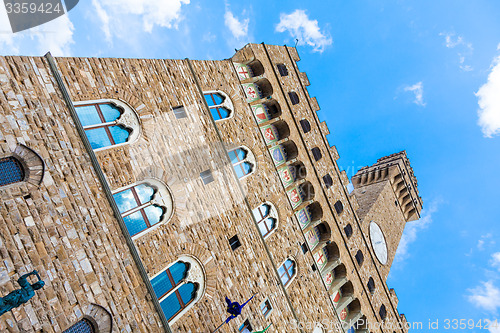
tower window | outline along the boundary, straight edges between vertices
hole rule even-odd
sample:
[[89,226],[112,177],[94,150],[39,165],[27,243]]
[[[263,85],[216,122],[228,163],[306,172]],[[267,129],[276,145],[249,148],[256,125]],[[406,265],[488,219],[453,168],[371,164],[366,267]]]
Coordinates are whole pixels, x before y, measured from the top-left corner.
[[385,305],[380,306],[379,315],[382,320],[385,320],[387,316],[386,308]]
[[363,254],[361,250],[358,250],[355,256],[356,260],[358,264],[359,265],[361,266],[364,260],[364,258]]
[[238,178],[242,178],[252,172],[254,167],[252,163],[248,161],[249,155],[249,150],[242,148],[239,148],[229,151],[228,154],[234,169],[238,177]]
[[323,181],[326,187],[326,188],[330,188],[333,184],[333,182],[332,177],[328,174],[324,176],[323,177]]
[[375,286],[374,279],[371,277],[370,277],[367,284],[368,289],[371,294],[373,294],[375,290]]
[[[75,105],[75,109],[82,126],[93,149],[97,149],[125,143],[131,141],[131,137],[136,137],[138,133],[139,122],[134,112],[121,101],[107,100],[105,101],[87,102]],[[133,115],[131,116],[123,116],[125,115]]]
[[200,173],[200,177],[201,177],[203,182],[205,185],[214,181],[213,175],[210,169],[209,169]]
[[276,228],[276,224],[277,220],[274,216],[274,209],[272,209],[271,204],[265,203],[256,208],[252,211],[261,233],[263,237],[267,236]]
[[86,319],[82,319],[64,331],[63,333],[92,333],[96,332],[91,322],[90,321]]
[[309,121],[306,119],[302,119],[301,121],[300,119],[300,124],[304,133],[308,133],[311,129],[311,127]]
[[294,92],[289,92],[288,94],[291,101],[292,105],[295,105],[299,103],[299,99],[298,95]]
[[278,269],[278,272],[280,276],[280,278],[284,286],[285,286],[289,283],[291,279],[295,274],[295,264],[291,259],[287,259]]
[[25,173],[24,169],[19,160],[13,157],[0,158],[0,186],[4,186],[15,183],[23,181],[25,177]]
[[343,211],[343,205],[341,201],[337,201],[334,205],[335,211],[336,209],[337,214],[341,214]]
[[248,333],[252,331],[253,329],[248,319],[246,320],[245,320],[243,324],[239,327],[238,331],[244,333]]
[[229,243],[232,250],[234,251],[241,246],[241,244],[237,235],[235,235],[229,239]]
[[348,224],[345,228],[344,226],[344,231],[346,235],[347,238],[350,238],[352,236],[353,232],[353,230],[351,224]]
[[319,161],[322,157],[322,154],[319,148],[317,147],[313,147],[311,151],[315,160],[315,161]]
[[288,75],[288,71],[285,65],[283,64],[277,64],[277,68],[279,73],[280,73],[281,76],[286,76]]
[[272,309],[272,307],[269,300],[267,298],[262,304],[261,302],[260,308],[261,312],[264,317],[267,317],[270,313]]
[[305,242],[301,244],[301,249],[303,253],[303,254],[307,253],[308,249],[306,244]]
[[231,117],[232,107],[233,109],[232,103],[227,95],[220,91],[216,92],[204,92],[204,97],[207,104],[210,110],[212,116],[215,121],[217,121]]
[[187,118],[187,114],[185,109],[184,106],[177,106],[179,107],[174,107],[173,110],[174,114],[177,120],[178,119]]

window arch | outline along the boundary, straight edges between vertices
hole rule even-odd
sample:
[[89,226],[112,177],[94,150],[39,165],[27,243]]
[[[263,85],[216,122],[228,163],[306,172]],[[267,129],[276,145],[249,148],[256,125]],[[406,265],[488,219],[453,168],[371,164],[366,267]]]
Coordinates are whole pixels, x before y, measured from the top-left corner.
[[255,165],[256,165],[254,156],[248,148],[242,146],[235,149],[229,150],[228,155],[230,159],[237,176],[241,179],[255,171]]
[[343,205],[341,201],[340,200],[338,201],[334,204],[335,211],[336,209],[337,214],[341,214],[343,211]]
[[278,268],[278,272],[280,276],[280,278],[284,286],[287,286],[296,274],[295,263],[292,259],[288,259]]
[[289,97],[292,105],[295,105],[299,103],[299,98],[297,94],[298,93],[292,92],[288,92]]
[[173,211],[173,206],[172,197],[169,190],[162,182],[152,179],[148,179],[142,182],[134,184],[118,190],[113,193],[114,199],[122,216],[131,237],[137,237],[145,231],[156,226],[161,222],[169,220]]
[[177,261],[150,279],[154,292],[167,319],[171,325],[185,313],[200,299],[204,292],[205,285],[204,276],[204,272],[201,264],[194,257],[186,256],[181,256]]
[[344,231],[346,235],[347,238],[350,238],[351,237],[353,233],[353,229],[351,225],[352,224],[348,224],[345,228],[344,226]]
[[84,101],[74,103],[76,112],[93,150],[103,149],[112,146],[133,142],[139,137],[140,127],[138,117],[131,107],[122,101],[111,99],[104,99],[100,100]]
[[306,119],[302,119],[301,121],[300,119],[300,124],[304,133],[308,133],[311,129],[311,127],[309,121]]
[[367,284],[368,289],[371,294],[373,294],[375,290],[375,283],[373,278],[371,277],[370,277]]
[[217,90],[215,91],[210,91],[204,92],[204,97],[207,104],[210,110],[212,116],[215,121],[231,118],[233,115],[233,110],[234,110],[232,102],[228,95],[221,91]]
[[25,177],[25,172],[23,167],[21,163],[17,158],[10,156],[11,157],[1,158],[0,161],[0,186],[4,186],[9,185],[15,183],[24,181]]
[[381,306],[379,310],[379,315],[382,320],[385,320],[387,316],[387,313],[385,305],[381,305]]
[[92,323],[92,322],[84,318],[73,325],[64,331],[62,332],[65,333],[92,333],[97,332]]
[[317,147],[315,147],[311,149],[313,156],[315,160],[315,161],[319,161],[322,157],[322,154],[319,148]]
[[359,265],[361,266],[364,260],[364,258],[363,254],[361,250],[358,250],[355,256],[356,260],[358,264]]
[[252,211],[259,228],[259,230],[264,238],[268,236],[273,231],[274,231],[277,225],[277,213],[275,208],[273,204],[268,203],[264,203],[259,206]]

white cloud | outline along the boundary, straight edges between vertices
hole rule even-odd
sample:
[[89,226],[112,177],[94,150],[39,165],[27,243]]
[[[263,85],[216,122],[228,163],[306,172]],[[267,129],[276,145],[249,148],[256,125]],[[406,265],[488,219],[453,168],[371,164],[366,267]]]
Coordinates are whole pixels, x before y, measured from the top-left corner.
[[483,235],[481,235],[481,236],[479,240],[478,239],[477,248],[481,251],[485,249],[485,245],[495,245],[496,242],[495,241],[492,233],[487,233]]
[[468,300],[474,305],[479,308],[482,308],[493,313],[500,307],[500,289],[493,285],[492,280],[487,282],[481,282],[481,284],[475,288],[469,289],[470,295],[468,295]]
[[492,322],[488,328],[490,333],[500,333],[500,322],[499,324],[498,319],[494,319],[490,321]]
[[422,230],[427,229],[432,222],[433,218],[432,215],[438,210],[439,200],[434,200],[429,204],[429,208],[422,210],[422,217],[417,221],[410,222],[406,224],[405,228],[396,252],[394,262],[401,262],[408,258],[409,254],[408,252],[409,246],[412,243],[417,239],[418,233]]
[[299,40],[299,44],[306,44],[312,47],[314,52],[323,52],[326,47],[332,44],[332,38],[321,32],[317,20],[310,20],[304,10],[296,10],[290,14],[280,13],[280,21],[275,30],[278,32],[283,32],[288,31],[292,37]]
[[500,269],[500,252],[493,253],[491,263],[492,267],[496,267],[496,268]]
[[423,84],[421,81],[411,86],[406,86],[404,87],[404,91],[414,92],[415,98],[413,102],[418,105],[421,106],[425,107],[427,105],[426,104],[423,100]]
[[181,14],[182,4],[190,4],[190,0],[164,0],[160,1],[154,0],[93,0],[92,3],[99,19],[101,22],[101,29],[109,42],[114,36],[124,39],[129,37],[131,32],[137,35],[137,31],[131,31],[139,28],[143,32],[151,33],[155,26],[167,28],[172,28],[177,29],[178,25],[182,18]]
[[71,55],[71,51],[70,46],[74,43],[73,36],[74,27],[68,16],[64,15],[57,18],[42,25],[21,32],[13,33],[10,26],[6,11],[4,6],[0,6],[0,54],[21,54],[26,55],[42,55],[49,51],[55,56],[67,56]]
[[489,74],[487,82],[481,86],[477,93],[474,94],[478,97],[479,108],[478,113],[479,118],[478,123],[485,137],[491,138],[495,135],[500,134],[500,55],[493,60],[490,74]]
[[444,36],[445,40],[445,44],[447,48],[461,50],[457,53],[459,57],[459,67],[464,71],[472,71],[473,67],[469,65],[465,64],[466,56],[472,55],[473,47],[471,43],[465,41],[465,40],[462,36],[458,36],[457,37],[455,33],[443,32],[438,35]]
[[232,34],[236,39],[240,39],[247,36],[248,34],[249,18],[247,18],[241,21],[236,18],[233,14],[232,12],[227,9],[226,10],[224,17],[225,21],[225,25],[228,27]]

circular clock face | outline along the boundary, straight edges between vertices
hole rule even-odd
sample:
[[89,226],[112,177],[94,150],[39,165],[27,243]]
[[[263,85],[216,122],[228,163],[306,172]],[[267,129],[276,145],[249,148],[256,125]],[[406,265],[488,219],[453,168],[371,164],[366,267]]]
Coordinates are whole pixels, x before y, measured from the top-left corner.
[[386,241],[381,229],[376,223],[372,221],[369,226],[370,237],[372,245],[372,247],[377,258],[381,264],[386,265],[388,257]]

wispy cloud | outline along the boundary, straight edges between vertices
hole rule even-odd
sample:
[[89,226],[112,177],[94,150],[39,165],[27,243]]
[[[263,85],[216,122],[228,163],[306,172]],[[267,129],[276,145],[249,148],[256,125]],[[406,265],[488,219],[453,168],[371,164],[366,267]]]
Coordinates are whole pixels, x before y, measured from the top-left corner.
[[495,313],[500,306],[500,289],[495,286],[492,281],[483,282],[478,286],[468,290],[470,294],[467,299],[474,305],[479,308],[481,308],[490,312]]
[[419,82],[414,84],[410,86],[405,86],[403,89],[408,92],[413,92],[415,97],[413,101],[416,105],[424,107],[426,106],[426,104],[423,99],[423,85],[422,81]]
[[459,58],[459,67],[464,71],[472,71],[473,67],[465,63],[466,61],[466,56],[470,56],[473,51],[473,47],[471,43],[466,41],[463,36],[458,36],[453,32],[443,32],[438,35],[445,37],[445,45],[447,48],[454,49],[456,48],[458,50],[457,54]]
[[92,3],[98,18],[101,22],[101,28],[108,42],[117,37],[123,39],[127,39],[132,33],[137,36],[139,28],[140,32],[151,33],[156,26],[171,29],[178,29],[178,24],[182,19],[181,10],[183,5],[189,4],[191,0],[164,0],[160,1],[152,0],[93,0]]
[[478,97],[478,103],[479,107],[478,114],[479,117],[478,124],[481,128],[482,132],[485,137],[491,138],[496,135],[500,134],[500,60],[500,56],[497,56],[493,61],[491,67],[491,71],[485,84],[481,86],[477,93],[474,94]]
[[478,241],[477,246],[478,250],[482,250],[481,251],[485,249],[485,245],[493,245],[496,243],[493,237],[493,234],[491,233],[487,233],[483,235],[482,234]]
[[306,44],[312,47],[314,52],[323,52],[325,48],[333,43],[332,39],[327,33],[321,32],[317,20],[311,20],[304,10],[296,10],[290,14],[280,13],[280,21],[276,27],[276,32],[283,32],[288,31],[292,37],[299,40],[299,44]]
[[500,270],[500,252],[497,252],[492,254],[491,266]]
[[401,262],[408,258],[409,254],[408,252],[410,244],[416,241],[419,232],[429,227],[433,220],[433,214],[437,212],[441,200],[434,200],[429,204],[429,208],[422,210],[422,217],[417,221],[407,223],[406,225],[401,239],[396,252],[394,262]]
[[227,8],[224,16],[226,28],[227,26],[234,38],[238,39],[242,39],[243,37],[247,37],[248,34],[249,18],[246,18],[242,20],[240,20],[234,16],[234,14]]

